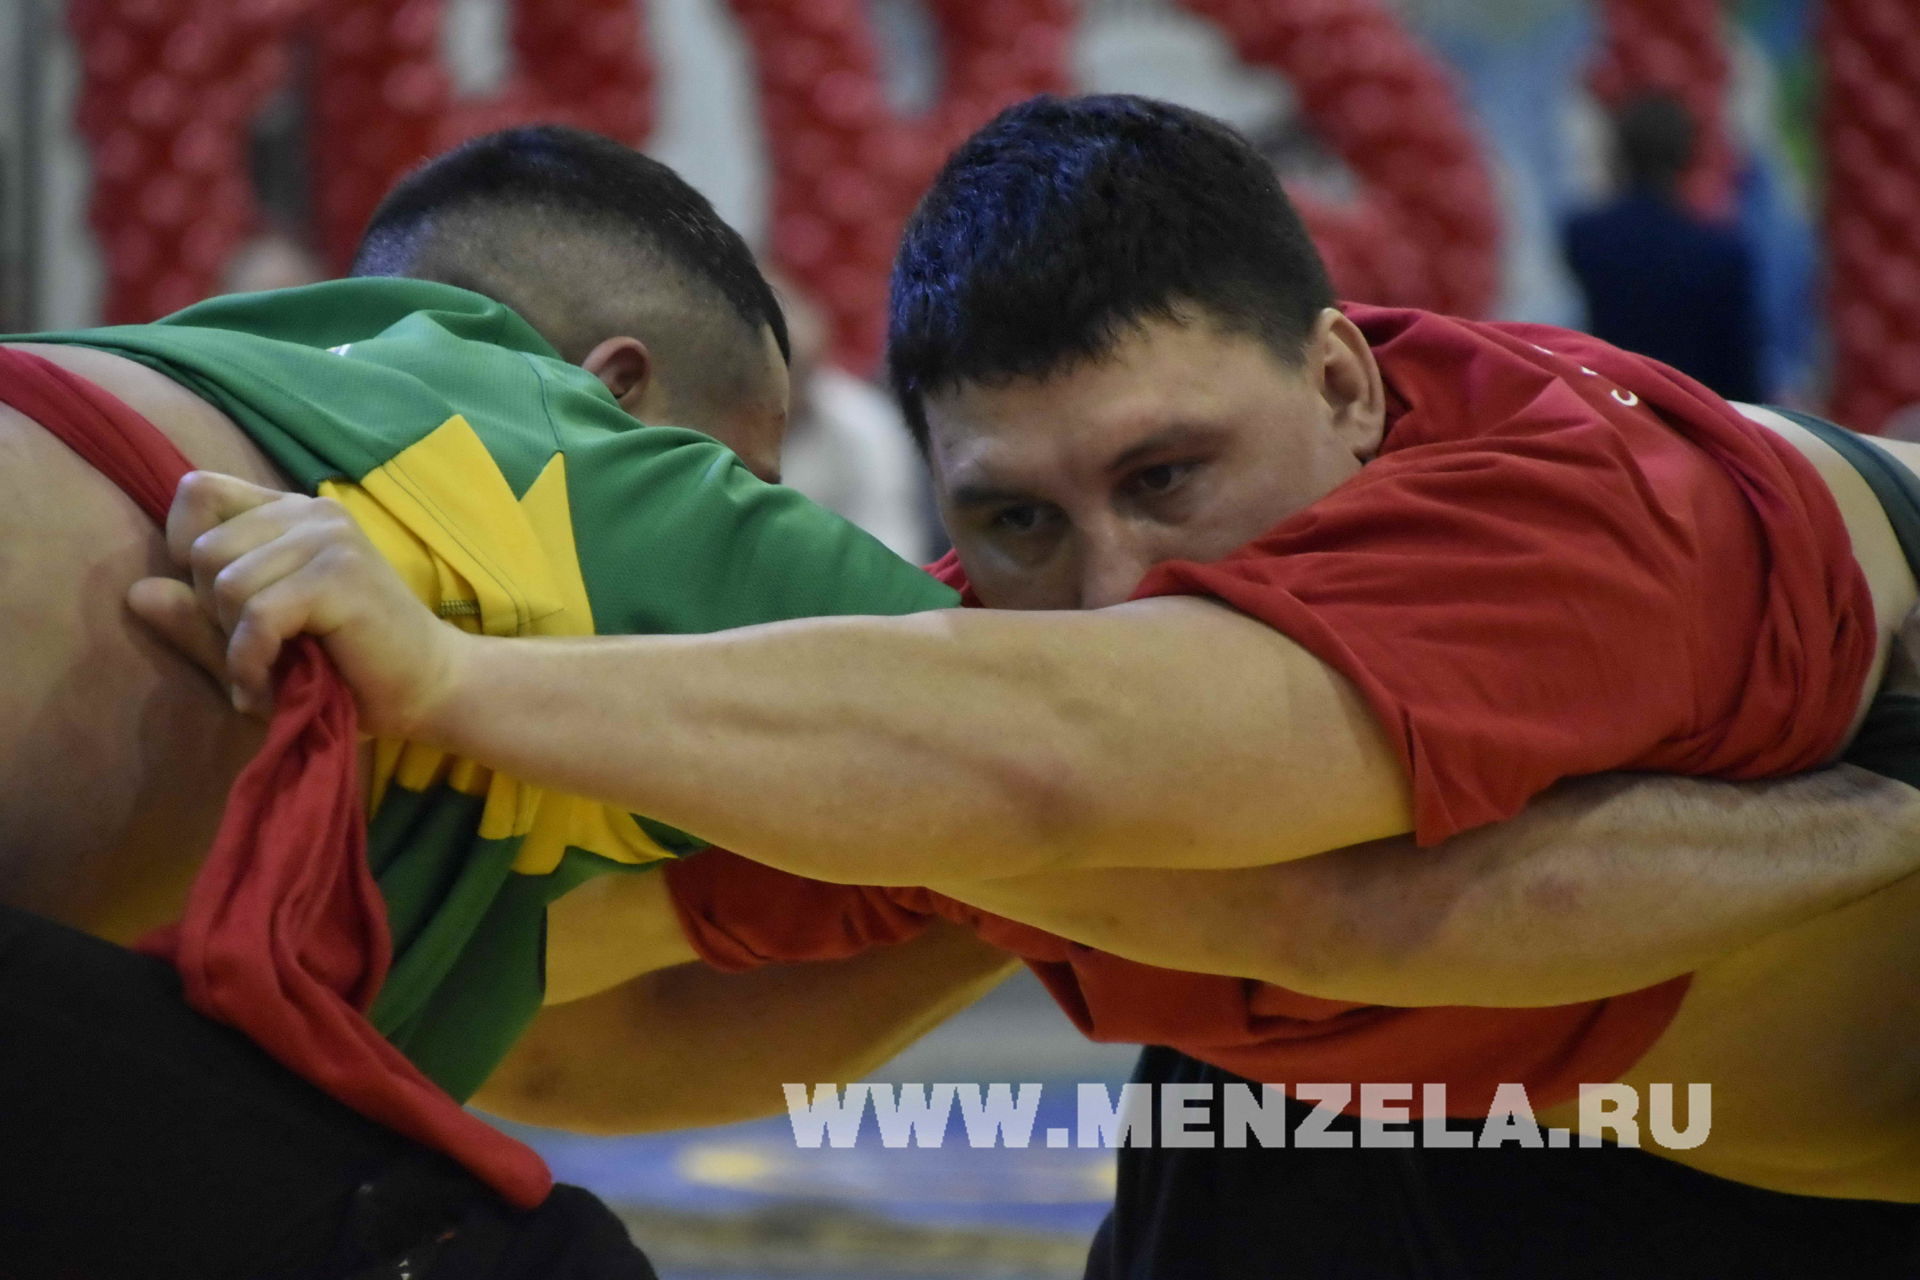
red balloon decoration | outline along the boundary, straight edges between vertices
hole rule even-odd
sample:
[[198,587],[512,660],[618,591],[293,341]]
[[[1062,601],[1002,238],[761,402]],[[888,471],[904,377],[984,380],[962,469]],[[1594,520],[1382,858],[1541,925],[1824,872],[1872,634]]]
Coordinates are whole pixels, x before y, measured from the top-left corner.
[[146,320],[215,292],[226,261],[249,233],[257,216],[246,163],[247,126],[287,67],[279,34],[291,5],[268,3],[228,5],[212,0],[187,0],[173,4],[76,0],[68,14],[82,52],[78,124],[95,157],[90,215],[107,275],[103,315],[108,324]]
[[[653,70],[638,0],[511,0],[511,77],[499,94],[461,100],[439,56],[445,0],[74,0],[68,15],[82,54],[78,123],[93,155],[92,221],[105,265],[104,317],[112,323],[152,318],[217,290],[225,264],[259,222],[245,164],[249,122],[303,59],[318,243],[340,267],[378,197],[405,170],[453,141],[520,121],[557,118],[639,145],[651,130]],[[995,110],[1030,93],[1071,89],[1066,48],[1077,13],[1071,0],[927,0],[945,68],[935,105],[910,119],[889,104],[864,0],[729,0],[752,45],[774,179],[773,257],[823,302],[841,361],[869,368],[883,340],[885,278],[899,227],[946,152]],[[1300,203],[1344,296],[1471,313],[1485,312],[1498,290],[1498,226],[1494,188],[1478,139],[1442,69],[1378,0],[1181,0],[1223,28],[1243,58],[1287,75],[1307,116],[1352,168],[1362,195],[1342,205],[1302,195]],[[1910,138],[1920,110],[1920,8],[1906,0],[1829,0],[1822,8],[1835,414],[1865,428],[1920,396],[1920,151]],[[1592,82],[1605,100],[1645,88],[1675,91],[1702,121],[1704,147],[1686,189],[1706,209],[1728,206],[1736,160],[1722,117],[1728,76],[1721,0],[1601,0],[1605,37]]]
[[1895,410],[1920,402],[1920,212],[1920,148],[1914,141],[1920,118],[1920,9],[1908,0],[1825,0],[1819,33],[1826,77],[1821,123],[1826,161],[1825,227],[1828,241],[1828,286],[1833,352],[1832,414],[1857,430],[1878,430]]
[[1220,24],[1246,62],[1272,67],[1287,77],[1308,120],[1345,159],[1362,189],[1358,200],[1339,205],[1296,191],[1296,201],[1329,266],[1337,292],[1349,299],[1479,315],[1494,303],[1499,281],[1499,220],[1495,187],[1471,121],[1460,105],[1446,71],[1379,0],[1182,0],[1185,7]]
[[1697,210],[1714,217],[1730,213],[1738,158],[1726,125],[1725,106],[1731,75],[1723,32],[1725,0],[1600,0],[1604,43],[1589,76],[1592,88],[1602,102],[1612,107],[1642,92],[1668,93],[1685,105],[1696,121],[1697,141],[1694,163],[1682,180],[1682,194]]
[[1067,0],[928,0],[945,66],[939,99],[923,115],[904,120],[888,102],[877,52],[861,0],[730,0],[753,48],[774,181],[773,255],[778,264],[816,298],[833,323],[833,357],[851,369],[871,369],[883,346],[887,279],[899,232],[920,195],[949,151],[1000,108],[1037,93],[1070,91],[1066,52],[1074,12]]
[[481,100],[458,100],[438,53],[444,0],[142,0],[75,0],[69,18],[83,55],[78,122],[96,160],[90,212],[106,264],[105,319],[112,323],[150,319],[217,291],[224,265],[259,221],[246,163],[249,122],[290,73],[293,52],[304,45],[310,56],[311,153],[318,244],[332,265],[342,268],[377,200],[402,173],[448,145],[491,129],[536,119],[574,123],[638,145],[651,130],[651,70],[635,0],[516,0],[510,28],[514,73],[500,94]]
[[398,177],[433,154],[470,137],[520,123],[540,121],[574,124],[638,146],[651,133],[652,66],[644,44],[639,5],[632,0],[514,0],[509,33],[513,71],[500,93],[486,99],[457,100],[438,47],[445,0],[321,0],[324,21],[316,22],[313,103],[313,152],[321,244],[330,261],[344,265],[378,199]]

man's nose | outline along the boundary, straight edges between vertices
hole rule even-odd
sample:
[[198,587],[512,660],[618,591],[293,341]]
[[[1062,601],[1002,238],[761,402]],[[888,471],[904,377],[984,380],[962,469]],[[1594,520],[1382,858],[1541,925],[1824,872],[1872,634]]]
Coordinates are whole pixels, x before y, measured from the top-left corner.
[[1091,536],[1083,547],[1078,608],[1096,609],[1124,602],[1130,598],[1141,580],[1159,558],[1143,539],[1122,528]]

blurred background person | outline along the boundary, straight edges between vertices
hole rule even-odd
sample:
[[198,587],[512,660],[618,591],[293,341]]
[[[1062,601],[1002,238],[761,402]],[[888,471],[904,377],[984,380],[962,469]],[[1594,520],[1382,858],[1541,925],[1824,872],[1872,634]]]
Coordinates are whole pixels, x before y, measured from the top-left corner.
[[223,277],[221,293],[242,293],[298,287],[327,279],[330,275],[313,251],[294,236],[280,228],[269,225],[242,245],[228,262]]
[[1760,342],[1756,315],[1754,270],[1750,253],[1734,224],[1707,220],[1687,207],[1680,196],[1680,180],[1694,161],[1698,132],[1692,114],[1676,98],[1652,93],[1627,101],[1613,118],[1616,197],[1571,219],[1566,229],[1566,257],[1588,305],[1587,331],[1608,342],[1656,358],[1698,379],[1729,400],[1758,401],[1766,398],[1759,374]]

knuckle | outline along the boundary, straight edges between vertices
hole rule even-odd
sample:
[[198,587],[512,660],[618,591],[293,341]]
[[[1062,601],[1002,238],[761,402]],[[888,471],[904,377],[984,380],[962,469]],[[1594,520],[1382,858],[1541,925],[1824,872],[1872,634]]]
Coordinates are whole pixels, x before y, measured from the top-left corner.
[[215,531],[201,535],[193,540],[188,549],[188,563],[198,577],[218,574],[226,564],[223,543]]
[[241,606],[249,600],[250,594],[245,583],[236,574],[224,569],[214,577],[212,584],[213,593],[217,602],[223,606],[230,608]]
[[277,634],[276,629],[284,611],[272,602],[262,597],[257,596],[247,600],[240,610],[240,623],[245,629],[250,647],[257,650],[261,643]]
[[348,540],[357,530],[357,526],[347,509],[336,500],[328,497],[319,497],[307,500],[309,505],[303,510],[303,518],[321,538],[329,540]]
[[315,567],[324,575],[329,577],[348,574],[357,569],[361,563],[360,549],[353,544],[333,542],[325,545],[314,556]]
[[193,505],[203,505],[210,501],[215,487],[211,473],[200,470],[193,470],[185,474],[180,481],[175,496]]

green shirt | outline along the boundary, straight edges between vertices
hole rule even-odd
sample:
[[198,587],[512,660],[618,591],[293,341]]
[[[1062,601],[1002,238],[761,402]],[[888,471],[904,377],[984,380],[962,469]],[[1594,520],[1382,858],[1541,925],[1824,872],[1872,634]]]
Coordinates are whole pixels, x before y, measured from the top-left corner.
[[[725,446],[693,430],[643,426],[623,412],[595,377],[565,362],[515,314],[480,296],[445,285],[383,277],[216,299],[151,324],[21,337],[103,349],[153,367],[225,412],[302,489],[339,498],[422,598],[455,623],[492,634],[688,634],[813,615],[902,613],[956,605],[955,594],[854,527],[790,490],[758,481]],[[574,798],[539,791],[422,747],[383,742],[377,748],[368,854],[388,905],[395,962],[371,1013],[374,1024],[434,1080],[462,1099],[479,1086],[537,1010],[542,998],[546,904],[596,873],[641,868],[700,846],[690,836]]]

